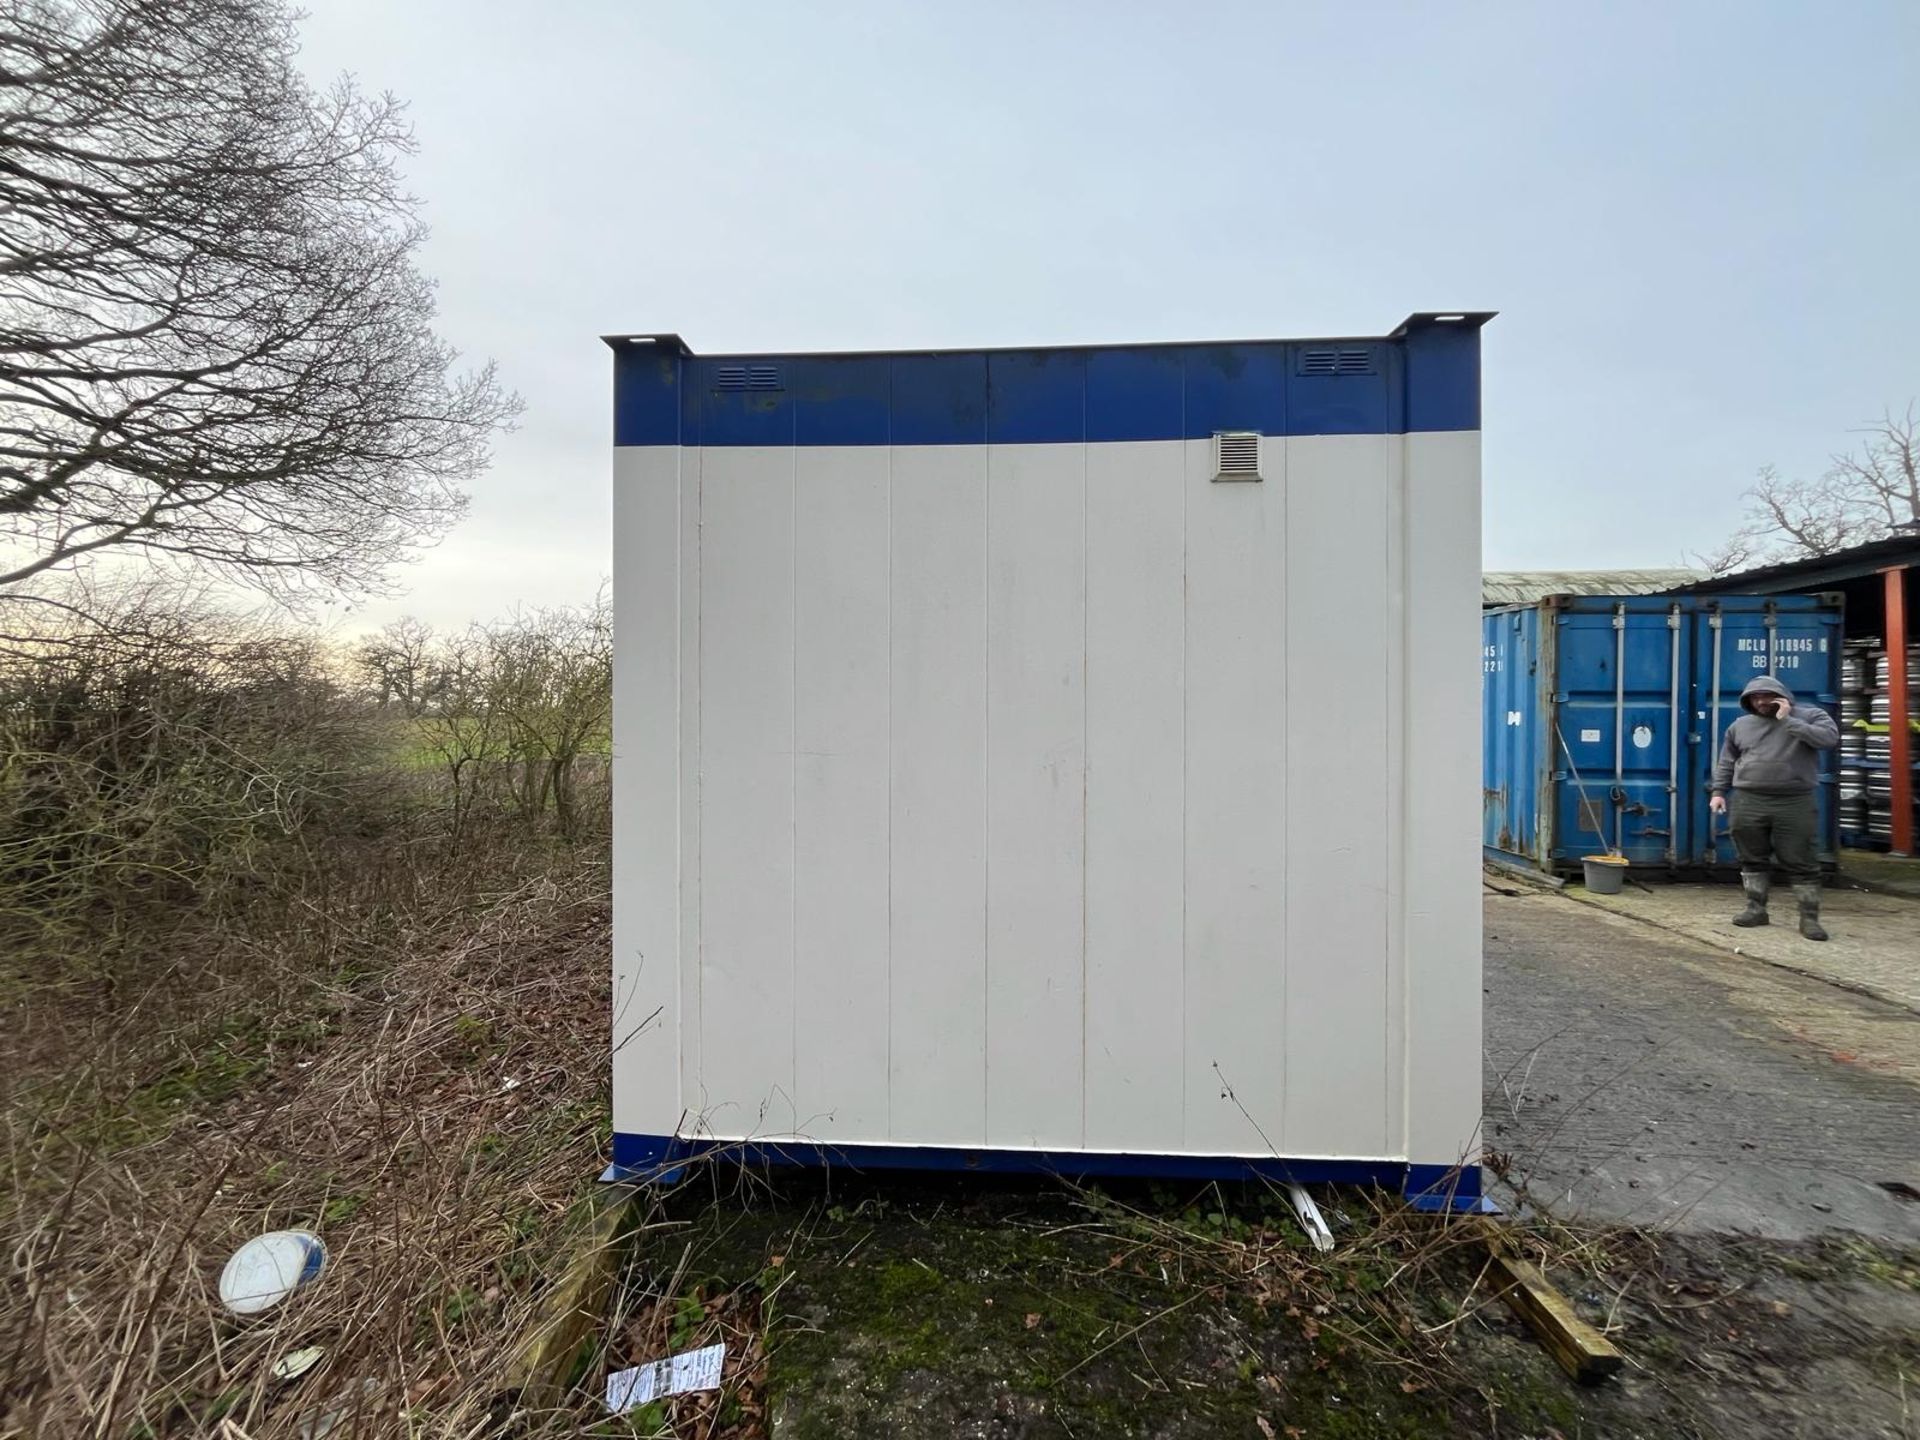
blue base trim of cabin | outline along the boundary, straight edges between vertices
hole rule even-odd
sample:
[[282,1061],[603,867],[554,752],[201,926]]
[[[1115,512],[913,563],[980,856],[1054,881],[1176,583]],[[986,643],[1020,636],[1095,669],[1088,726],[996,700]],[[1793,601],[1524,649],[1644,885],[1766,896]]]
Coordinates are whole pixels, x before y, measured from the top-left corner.
[[1498,1213],[1482,1192],[1482,1172],[1479,1166],[1445,1166],[1386,1160],[1350,1160],[1164,1155],[889,1145],[691,1140],[667,1136],[615,1133],[612,1163],[600,1178],[606,1183],[677,1182],[689,1162],[709,1155],[743,1165],[806,1168],[841,1166],[855,1170],[903,1170],[1180,1180],[1242,1180],[1258,1178],[1279,1182],[1354,1184],[1398,1188],[1414,1209],[1427,1212]]
[[1482,1172],[1479,1166],[1444,1166],[1428,1164],[1410,1164],[1406,1168],[1402,1194],[1415,1211],[1434,1213],[1499,1214],[1499,1207],[1482,1193]]

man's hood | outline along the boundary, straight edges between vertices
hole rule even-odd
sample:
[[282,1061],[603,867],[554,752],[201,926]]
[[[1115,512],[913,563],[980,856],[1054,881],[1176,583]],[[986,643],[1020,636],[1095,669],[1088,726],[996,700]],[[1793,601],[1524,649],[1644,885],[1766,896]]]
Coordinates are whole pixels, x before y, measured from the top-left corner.
[[1740,706],[1749,713],[1754,713],[1753,698],[1760,695],[1770,695],[1780,697],[1791,702],[1792,694],[1785,685],[1773,676],[1764,675],[1756,677],[1747,683],[1740,694]]

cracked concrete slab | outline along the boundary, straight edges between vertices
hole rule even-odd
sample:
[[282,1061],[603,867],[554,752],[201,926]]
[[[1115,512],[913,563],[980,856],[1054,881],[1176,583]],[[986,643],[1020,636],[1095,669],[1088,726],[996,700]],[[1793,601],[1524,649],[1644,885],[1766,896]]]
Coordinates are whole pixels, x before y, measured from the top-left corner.
[[1920,1013],[1716,948],[1556,894],[1487,897],[1485,1138],[1522,1196],[1566,1214],[1702,1233],[1738,1232],[1791,1240],[1840,1229],[1905,1242],[1920,1240],[1920,1205],[1887,1186],[1920,1188]]

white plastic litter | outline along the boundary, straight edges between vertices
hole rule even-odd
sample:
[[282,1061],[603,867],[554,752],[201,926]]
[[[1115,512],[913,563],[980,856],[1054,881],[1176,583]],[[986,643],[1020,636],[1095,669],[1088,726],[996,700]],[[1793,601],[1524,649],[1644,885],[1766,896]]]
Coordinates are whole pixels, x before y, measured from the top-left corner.
[[1303,1186],[1297,1183],[1290,1183],[1288,1187],[1289,1198],[1309,1241],[1318,1252],[1330,1252],[1334,1247],[1334,1239],[1330,1229],[1316,1204]]
[[326,1249],[318,1237],[302,1229],[266,1233],[247,1242],[229,1259],[221,1275],[218,1288],[221,1301],[235,1314],[250,1315],[269,1310],[318,1277],[327,1261]]
[[314,1367],[324,1355],[324,1348],[316,1345],[295,1350],[281,1357],[270,1369],[275,1380],[291,1381],[304,1375]]
[[647,1404],[659,1397],[716,1388],[720,1385],[726,1346],[722,1343],[616,1372],[608,1376],[605,1399],[606,1408],[614,1414]]

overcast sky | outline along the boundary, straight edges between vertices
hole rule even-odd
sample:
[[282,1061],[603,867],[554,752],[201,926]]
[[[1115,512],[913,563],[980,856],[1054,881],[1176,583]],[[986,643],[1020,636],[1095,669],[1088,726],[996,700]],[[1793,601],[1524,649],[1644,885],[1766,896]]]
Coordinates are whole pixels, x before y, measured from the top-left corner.
[[1385,333],[1412,310],[1498,309],[1485,338],[1486,563],[1490,569],[1668,565],[1724,536],[1759,465],[1811,472],[1883,408],[1920,395],[1920,85],[1920,6],[1909,0],[1819,5],[1057,4],[640,4],[627,0],[306,0],[305,59],[317,80],[345,71],[409,101],[421,149],[409,172],[434,231],[425,262],[440,282],[445,333],[469,355],[495,358],[528,405],[459,531],[401,578],[407,594],[357,611],[354,626],[412,612],[439,623],[584,598],[608,569],[609,361],[600,333],[675,330],[697,350],[911,347]]

